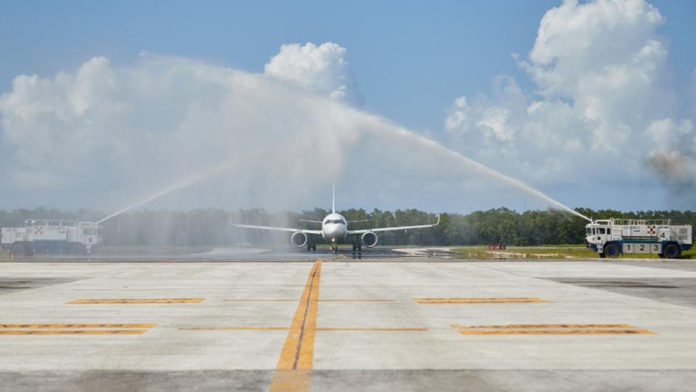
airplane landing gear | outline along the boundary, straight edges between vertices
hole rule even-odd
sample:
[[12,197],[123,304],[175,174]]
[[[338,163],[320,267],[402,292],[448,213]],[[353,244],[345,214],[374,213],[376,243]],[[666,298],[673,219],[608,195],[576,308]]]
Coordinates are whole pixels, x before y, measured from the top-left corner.
[[353,249],[352,247],[353,254],[353,258],[361,259],[362,244],[359,239],[356,239],[353,243]]
[[308,252],[311,251],[316,251],[316,243],[313,241],[308,241],[306,247]]

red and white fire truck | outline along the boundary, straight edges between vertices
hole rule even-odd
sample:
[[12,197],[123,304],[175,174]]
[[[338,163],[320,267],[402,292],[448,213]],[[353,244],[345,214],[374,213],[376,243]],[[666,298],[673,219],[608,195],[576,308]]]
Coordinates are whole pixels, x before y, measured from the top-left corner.
[[102,240],[100,228],[95,222],[56,220],[44,219],[32,219],[26,220],[23,227],[5,227],[0,230],[0,246],[14,255],[22,256],[37,253],[91,254],[95,248]]

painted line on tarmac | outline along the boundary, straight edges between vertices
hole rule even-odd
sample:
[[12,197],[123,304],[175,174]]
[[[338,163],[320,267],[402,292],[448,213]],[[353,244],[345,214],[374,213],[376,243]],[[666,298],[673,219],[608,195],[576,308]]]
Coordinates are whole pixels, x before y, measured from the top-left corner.
[[0,324],[0,330],[5,329],[64,329],[109,328],[123,329],[124,328],[149,329],[158,326],[154,323],[109,323],[93,324],[71,323],[51,323],[47,324]]
[[318,305],[322,259],[317,259],[311,270],[285,342],[280,355],[276,369],[270,387],[270,392],[285,391],[308,391],[310,387],[311,371],[313,365],[314,343]]
[[548,303],[550,301],[535,297],[512,297],[490,298],[477,298],[414,298],[413,301],[422,304],[437,304],[435,305],[444,304],[502,304],[525,303]]
[[290,327],[275,327],[271,326],[267,327],[252,326],[232,327],[234,326],[226,327],[182,327],[177,330],[184,331],[280,331],[287,331]]
[[155,323],[54,323],[37,323],[11,324],[0,324],[0,336],[35,335],[140,335],[157,326]]
[[655,335],[655,332],[645,329],[635,327],[629,324],[517,324],[501,325],[479,326],[467,326],[454,324],[450,326],[463,335],[592,335],[615,334],[646,334]]
[[[362,331],[373,332],[371,331],[380,332],[421,332],[428,331],[428,328],[411,328],[389,327],[316,327],[315,331]],[[229,326],[231,327],[182,327],[178,329],[181,331],[268,331],[289,330],[289,327],[267,327],[249,326],[235,327]]]
[[390,299],[374,298],[376,299],[368,298],[349,298],[345,299],[320,299],[319,302],[395,302],[395,300],[394,299]]
[[137,298],[133,299],[83,299],[75,300],[65,303],[72,305],[95,304],[171,304],[194,303],[200,303],[205,299],[201,298],[149,298],[151,299],[143,298]]
[[392,328],[360,327],[320,327],[316,329],[319,331],[356,331],[379,332],[423,332],[428,331],[428,328]]
[[295,302],[298,300],[294,299],[293,299],[271,298],[242,298],[238,299],[225,299],[222,301],[227,302]]
[[[319,299],[318,302],[395,302],[395,299],[367,298],[349,298],[345,299]],[[250,298],[248,299],[225,299],[224,302],[296,302],[296,299],[276,299],[268,298],[270,299],[256,298]]]
[[42,330],[0,330],[0,335],[75,335],[139,335],[147,332],[147,330],[129,329],[116,330],[104,329],[69,329],[59,330],[46,329]]

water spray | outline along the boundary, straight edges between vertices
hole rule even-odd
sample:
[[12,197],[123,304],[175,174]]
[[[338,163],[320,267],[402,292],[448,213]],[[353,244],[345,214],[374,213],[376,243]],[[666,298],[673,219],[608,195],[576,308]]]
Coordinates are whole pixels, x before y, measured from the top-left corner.
[[[473,168],[497,180],[510,185],[547,202],[553,206],[586,220],[592,223],[591,219],[538,190],[518,180],[508,176],[444,146],[437,142],[400,127],[390,124],[384,119],[358,112],[372,121],[384,126],[377,129],[373,126],[365,127],[372,132],[386,131],[393,136],[412,141],[420,148],[438,155],[452,158],[457,162]],[[268,149],[264,149],[242,156],[237,155],[235,160],[220,166],[189,177],[150,195],[99,220],[96,224],[100,224],[130,210],[141,206],[174,192],[190,186],[196,183],[234,169],[238,166],[238,162],[248,162],[252,157],[260,155]]]
[[[393,132],[401,136],[405,136],[411,138],[421,146],[434,153],[447,155],[468,166],[472,166],[482,172],[498,180],[509,184],[519,189],[536,197],[544,200],[562,210],[591,222],[591,219],[536,189],[522,182],[497,171],[446,147],[430,139],[424,137],[402,128],[396,128]],[[388,129],[394,127],[389,124],[386,124]]]
[[[183,180],[161,190],[145,197],[132,204],[117,211],[97,221],[96,224],[100,224],[106,221],[135,208],[142,206],[167,195],[174,192],[185,188],[199,182],[216,176],[224,172],[231,170],[237,166],[238,161],[249,158],[249,156],[238,156],[236,160],[228,162],[225,164],[209,170],[191,176]],[[255,155],[262,153],[258,152]]]

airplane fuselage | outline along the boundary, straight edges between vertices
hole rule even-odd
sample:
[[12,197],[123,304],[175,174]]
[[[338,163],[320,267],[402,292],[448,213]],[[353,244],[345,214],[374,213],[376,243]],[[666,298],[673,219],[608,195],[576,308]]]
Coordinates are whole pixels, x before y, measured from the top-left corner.
[[341,214],[335,213],[331,213],[322,220],[321,236],[326,241],[336,244],[345,242],[348,233],[347,220]]

